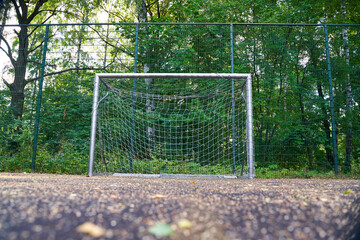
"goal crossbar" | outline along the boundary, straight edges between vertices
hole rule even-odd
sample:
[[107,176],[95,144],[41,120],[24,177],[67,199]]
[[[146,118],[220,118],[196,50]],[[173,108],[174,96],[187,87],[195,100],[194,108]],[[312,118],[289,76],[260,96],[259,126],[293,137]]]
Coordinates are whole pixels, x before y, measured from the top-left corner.
[[97,114],[99,102],[99,87],[101,79],[107,79],[111,78],[118,79],[127,79],[132,78],[136,79],[157,78],[189,78],[198,79],[202,78],[217,79],[232,79],[230,80],[239,79],[245,81],[246,91],[245,97],[246,107],[246,145],[248,169],[248,178],[253,179],[255,175],[254,168],[254,154],[253,131],[253,121],[252,98],[252,93],[251,74],[229,73],[95,73],[92,112],[90,146],[88,169],[88,176],[93,176],[93,168],[95,156],[96,130],[97,118]]
[[251,75],[249,74],[231,73],[95,73],[95,78],[103,79],[106,78],[214,78],[235,79],[241,79],[245,80],[249,78],[251,79]]

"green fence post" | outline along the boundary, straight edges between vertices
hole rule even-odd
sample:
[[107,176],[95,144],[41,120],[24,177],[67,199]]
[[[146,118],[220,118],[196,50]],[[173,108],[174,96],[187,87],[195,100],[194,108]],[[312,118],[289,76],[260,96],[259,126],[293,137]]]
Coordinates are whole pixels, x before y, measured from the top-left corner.
[[36,152],[37,148],[38,136],[39,128],[40,114],[42,97],[42,93],[44,74],[46,61],[47,45],[48,41],[49,25],[46,25],[43,54],[41,70],[40,75],[39,89],[38,96],[38,100],[36,114],[35,128],[34,135],[33,147],[32,164],[32,168],[31,166],[33,173],[35,170]]
[[[133,87],[132,106],[132,113],[131,132],[131,140],[130,159],[130,172],[133,172],[133,155],[134,141],[135,115],[135,104],[136,98],[135,100],[136,84],[136,78],[134,78],[133,81]],[[137,73],[137,66],[138,48],[138,36],[139,24],[136,24],[135,48],[134,65],[134,73]]]
[[327,63],[328,73],[330,102],[331,115],[332,129],[333,150],[334,160],[335,173],[337,176],[338,172],[338,165],[337,154],[338,156],[337,149],[337,144],[336,127],[334,109],[333,89],[332,83],[331,68],[330,56],[329,47],[329,41],[328,37],[327,24],[325,24],[324,27],[325,37],[326,53]]

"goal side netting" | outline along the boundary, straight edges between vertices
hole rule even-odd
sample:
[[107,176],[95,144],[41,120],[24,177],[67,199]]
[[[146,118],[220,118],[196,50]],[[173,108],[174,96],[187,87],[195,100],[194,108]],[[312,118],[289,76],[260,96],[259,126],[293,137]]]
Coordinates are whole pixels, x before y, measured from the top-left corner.
[[205,175],[247,177],[254,178],[254,156],[251,78],[250,74],[220,73],[203,74],[159,73],[99,73],[95,75],[91,129],[90,151],[88,175],[105,173],[110,174],[114,173],[145,174]]

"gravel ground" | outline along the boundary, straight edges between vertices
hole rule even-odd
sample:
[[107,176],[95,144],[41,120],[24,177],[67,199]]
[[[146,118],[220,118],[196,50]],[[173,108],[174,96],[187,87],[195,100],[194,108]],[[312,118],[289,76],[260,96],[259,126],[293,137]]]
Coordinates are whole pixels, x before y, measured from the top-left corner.
[[280,179],[257,179],[253,180],[241,179],[187,179],[110,177],[98,176],[94,177],[38,174],[20,174],[0,173],[0,239],[129,239],[251,239],[360,239],[360,180]]

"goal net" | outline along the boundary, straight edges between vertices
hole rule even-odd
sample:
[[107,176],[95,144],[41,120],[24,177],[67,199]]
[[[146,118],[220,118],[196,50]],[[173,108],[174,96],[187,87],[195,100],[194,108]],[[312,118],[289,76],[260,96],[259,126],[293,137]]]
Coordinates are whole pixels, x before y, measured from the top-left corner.
[[250,74],[232,74],[228,73],[196,74],[164,73],[101,73],[95,75],[89,165],[88,176],[97,173],[165,174],[232,176],[254,178],[254,163],[252,125],[252,105],[251,82]]

